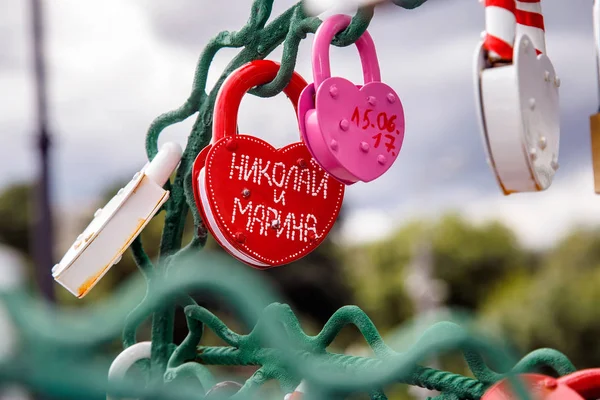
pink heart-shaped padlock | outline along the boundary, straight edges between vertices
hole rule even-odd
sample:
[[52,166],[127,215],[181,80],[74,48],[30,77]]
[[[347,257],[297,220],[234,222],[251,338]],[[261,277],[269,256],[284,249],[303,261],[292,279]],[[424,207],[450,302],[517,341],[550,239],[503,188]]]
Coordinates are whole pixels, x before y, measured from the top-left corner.
[[329,46],[335,35],[349,25],[351,18],[345,15],[334,15],[325,21],[316,32],[312,56],[314,83],[307,86],[300,96],[298,108],[300,130],[306,144],[315,159],[323,169],[338,180],[348,185],[361,181],[368,182],[378,178],[390,168],[398,156],[404,139],[405,123],[403,107],[399,97],[393,89],[381,81],[375,46],[371,37],[366,30],[356,43],[361,59],[365,84],[359,87],[343,77],[331,77],[329,58]]

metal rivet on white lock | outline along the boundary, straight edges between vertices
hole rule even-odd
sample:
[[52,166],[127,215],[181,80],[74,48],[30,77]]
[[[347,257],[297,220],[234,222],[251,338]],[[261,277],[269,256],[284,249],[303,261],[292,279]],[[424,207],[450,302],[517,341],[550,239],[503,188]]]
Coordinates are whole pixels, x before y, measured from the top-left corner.
[[531,160],[536,160],[538,155],[537,152],[538,151],[534,148],[531,148],[529,152],[529,153]]

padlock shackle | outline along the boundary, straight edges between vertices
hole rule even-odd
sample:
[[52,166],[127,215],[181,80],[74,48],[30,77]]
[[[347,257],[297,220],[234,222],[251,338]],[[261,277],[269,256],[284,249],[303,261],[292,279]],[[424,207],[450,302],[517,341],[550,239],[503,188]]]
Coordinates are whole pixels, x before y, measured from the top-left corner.
[[[280,64],[270,60],[255,60],[240,67],[231,73],[224,81],[217,95],[213,117],[213,132],[212,143],[226,136],[235,136],[237,133],[237,121],[238,113],[242,98],[248,91],[255,87],[272,81],[276,76],[280,68]],[[297,106],[299,97],[302,91],[308,84],[298,73],[294,72],[289,84],[283,90],[292,103],[297,116]]]
[[[351,21],[351,17],[343,14],[338,14],[330,17],[323,22],[316,32],[312,50],[312,62],[313,76],[315,88],[318,88],[323,81],[331,76],[330,61],[330,49],[331,43],[336,34],[348,27]],[[375,82],[381,81],[379,64],[374,43],[368,31],[365,31],[355,43],[358,50],[361,61],[363,71],[364,83]]]
[[600,368],[591,368],[572,373],[559,378],[558,382],[568,386],[586,399],[595,399],[600,398]]
[[530,38],[538,54],[546,53],[545,28],[541,5],[541,0],[485,0],[486,32],[484,42],[484,47],[489,53],[490,59],[495,60],[512,61],[514,44],[516,43],[517,38],[525,34]]

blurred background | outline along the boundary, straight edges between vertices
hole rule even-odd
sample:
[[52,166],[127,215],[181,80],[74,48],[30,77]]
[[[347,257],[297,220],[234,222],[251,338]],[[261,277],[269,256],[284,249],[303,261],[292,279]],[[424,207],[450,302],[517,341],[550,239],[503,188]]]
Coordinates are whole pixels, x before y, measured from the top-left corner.
[[[348,187],[341,218],[326,243],[299,263],[259,273],[272,282],[301,317],[307,332],[316,333],[337,308],[352,303],[364,309],[384,335],[390,335],[408,319],[433,310],[460,309],[471,313],[476,322],[512,342],[521,355],[538,347],[553,347],[567,354],[579,369],[600,366],[600,202],[594,194],[588,119],[598,108],[591,0],[543,0],[549,55],[561,79],[562,138],[559,170],[554,183],[546,192],[503,196],[487,166],[475,113],[472,64],[475,49],[484,25],[484,6],[475,0],[430,0],[416,10],[405,10],[391,5],[378,7],[369,30],[376,43],[383,80],[397,90],[405,107],[407,127],[403,151],[392,169],[377,181]],[[144,144],[146,129],[155,117],[182,104],[190,92],[196,60],[209,39],[222,30],[238,30],[248,18],[251,2],[235,0],[101,0],[42,1],[47,86],[47,132],[49,136],[49,195],[52,214],[52,262],[56,263],[93,216],[146,161]],[[0,0],[0,181],[0,240],[6,261],[19,258],[29,290],[40,292],[40,276],[36,276],[35,215],[41,161],[35,84],[31,1]],[[298,140],[293,111],[284,95],[265,100],[246,95],[240,111],[239,132],[255,134],[278,146]],[[78,300],[59,286],[45,287],[43,294],[62,307],[78,307],[106,298],[136,270],[128,252],[84,300]],[[331,48],[332,71],[360,83],[362,76],[355,48]],[[151,257],[157,254],[163,216],[154,219],[141,235]],[[339,351],[363,355],[365,348],[356,331],[345,332],[335,343]],[[192,119],[164,130],[160,142],[176,141],[184,147]],[[311,34],[301,45],[296,70],[310,82]],[[237,50],[222,50],[210,69],[210,88]],[[467,374],[460,357],[443,357],[436,365]],[[235,327],[235,322],[215,300],[196,297]],[[395,399],[423,398],[423,393],[400,387],[389,396]],[[290,0],[275,0],[273,17],[295,4]],[[176,337],[179,342],[187,332],[183,317],[177,316]],[[281,47],[268,58],[280,61]],[[191,238],[193,227],[188,223],[185,242]],[[149,338],[147,326],[140,339]],[[217,249],[212,239],[207,247]]]

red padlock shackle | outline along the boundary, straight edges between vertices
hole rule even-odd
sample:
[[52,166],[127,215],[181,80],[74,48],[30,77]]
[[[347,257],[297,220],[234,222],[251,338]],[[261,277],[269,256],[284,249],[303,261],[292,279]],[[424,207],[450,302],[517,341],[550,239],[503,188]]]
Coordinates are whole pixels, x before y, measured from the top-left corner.
[[592,369],[587,369],[575,372],[571,374],[559,378],[557,382],[568,386],[586,399],[596,399],[600,398],[600,368],[594,368]]
[[[255,87],[272,81],[276,76],[280,68],[280,64],[270,60],[255,60],[244,65],[232,72],[226,79],[222,85],[217,95],[214,112],[213,121],[213,132],[212,143],[226,136],[233,136],[236,134],[238,113],[242,98],[248,91]],[[283,91],[291,101],[297,114],[297,105],[299,97],[302,91],[308,84],[298,73],[294,72],[290,81]]]

